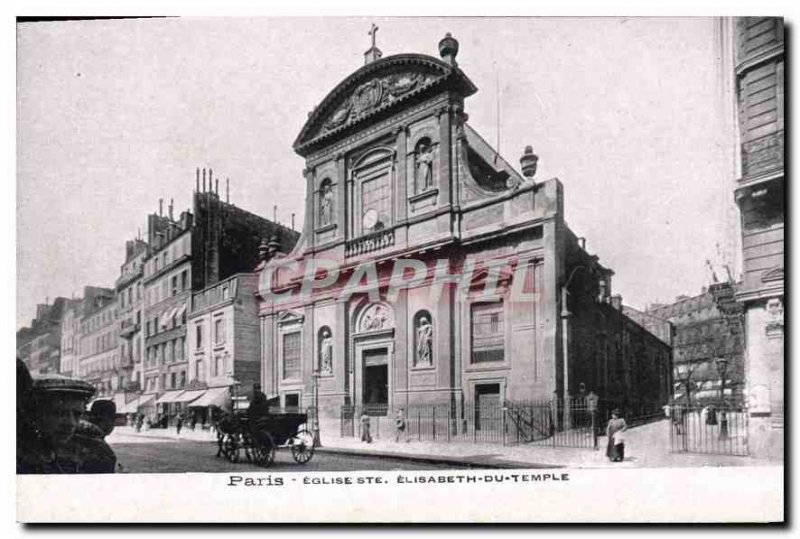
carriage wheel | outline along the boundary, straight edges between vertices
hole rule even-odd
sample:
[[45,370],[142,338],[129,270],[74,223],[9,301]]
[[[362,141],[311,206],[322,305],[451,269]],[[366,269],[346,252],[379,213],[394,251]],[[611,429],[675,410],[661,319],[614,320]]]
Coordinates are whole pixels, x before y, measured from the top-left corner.
[[293,437],[291,441],[291,447],[292,455],[295,461],[300,464],[305,464],[312,459],[314,452],[314,439],[311,433],[306,430],[299,430]]
[[254,441],[252,448],[253,457],[256,464],[266,468],[273,464],[275,457],[275,445],[271,436],[267,431],[260,431],[257,435],[259,439]]
[[228,434],[225,439],[223,446],[223,453],[230,462],[235,463],[239,461],[240,445],[237,436],[233,434]]

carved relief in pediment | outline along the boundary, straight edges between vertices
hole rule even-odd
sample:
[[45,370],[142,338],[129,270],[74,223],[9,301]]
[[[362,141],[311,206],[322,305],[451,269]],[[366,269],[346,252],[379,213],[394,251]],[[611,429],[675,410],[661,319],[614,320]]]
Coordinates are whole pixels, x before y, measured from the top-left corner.
[[372,79],[358,86],[354,92],[343,101],[335,111],[323,124],[323,130],[328,131],[332,130],[357,120],[380,106],[389,104],[415,89],[430,83],[437,78],[433,75],[416,72],[404,72],[390,75],[385,77]]
[[392,313],[388,307],[382,304],[373,304],[364,308],[356,326],[358,332],[362,332],[377,331],[392,328],[394,327],[394,318]]

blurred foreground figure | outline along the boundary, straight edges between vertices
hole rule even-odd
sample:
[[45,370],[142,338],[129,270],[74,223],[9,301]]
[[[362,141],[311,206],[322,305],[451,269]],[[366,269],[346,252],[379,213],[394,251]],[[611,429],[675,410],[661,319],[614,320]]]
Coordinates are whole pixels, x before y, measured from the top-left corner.
[[97,400],[92,403],[86,420],[82,420],[78,428],[78,433],[92,437],[102,439],[109,435],[114,430],[116,414],[116,406],[114,402],[109,400]]
[[17,457],[17,473],[26,474],[90,473],[114,473],[116,457],[104,440],[79,433],[78,428],[85,413],[86,403],[94,392],[94,388],[86,382],[55,375],[47,375],[33,379],[27,399],[27,406],[23,412],[26,417],[27,430],[18,430]]

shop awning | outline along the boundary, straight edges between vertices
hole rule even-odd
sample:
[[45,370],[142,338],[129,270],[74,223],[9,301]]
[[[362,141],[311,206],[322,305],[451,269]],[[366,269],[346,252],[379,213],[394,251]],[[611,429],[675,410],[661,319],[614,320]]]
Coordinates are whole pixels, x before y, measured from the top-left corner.
[[229,391],[229,387],[217,387],[206,390],[202,396],[193,401],[188,405],[191,407],[202,407],[213,406],[226,407],[227,402],[230,400]]
[[172,402],[179,403],[188,403],[196,399],[206,393],[206,390],[188,390],[186,391]]
[[140,396],[127,403],[124,407],[117,409],[117,413],[126,414],[137,413],[139,408],[155,399],[155,394],[149,394]]
[[181,307],[177,308],[176,312],[175,313],[175,317],[176,321],[180,321],[181,320],[184,313],[186,312],[187,308],[187,304],[183,304]]
[[160,404],[171,403],[175,402],[178,397],[184,393],[184,390],[175,390],[173,391],[169,391],[163,394],[156,402],[156,404]]
[[138,403],[141,397],[137,397],[123,406],[117,408],[117,414],[132,414],[137,412],[138,408]]
[[142,395],[139,399],[137,403],[137,407],[139,407],[149,403],[155,399],[156,395],[157,394],[145,394],[147,395]]

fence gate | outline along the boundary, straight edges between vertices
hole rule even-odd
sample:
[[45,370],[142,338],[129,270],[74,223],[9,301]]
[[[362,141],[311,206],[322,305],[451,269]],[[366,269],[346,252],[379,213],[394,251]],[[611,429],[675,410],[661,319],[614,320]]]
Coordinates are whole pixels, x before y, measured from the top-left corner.
[[672,452],[742,456],[748,456],[747,435],[747,413],[743,407],[725,407],[709,406],[703,407],[673,406],[670,412],[670,443]]

